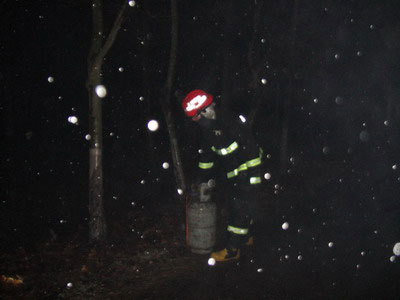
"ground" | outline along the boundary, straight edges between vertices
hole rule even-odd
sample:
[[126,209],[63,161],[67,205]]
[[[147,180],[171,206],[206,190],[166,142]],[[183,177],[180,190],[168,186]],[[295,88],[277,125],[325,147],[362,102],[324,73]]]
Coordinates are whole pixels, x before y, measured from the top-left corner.
[[[399,264],[392,251],[393,245],[398,239],[397,221],[398,209],[390,199],[396,199],[397,189],[390,192],[389,186],[381,184],[381,195],[376,184],[376,199],[387,198],[386,202],[375,201],[359,192],[364,189],[361,185],[370,186],[370,182],[359,182],[354,175],[342,176],[345,186],[333,183],[317,173],[311,184],[299,181],[302,176],[294,176],[287,182],[280,180],[279,185],[271,184],[262,192],[261,202],[269,204],[260,207],[260,214],[254,235],[255,241],[254,246],[244,248],[239,261],[222,263],[210,267],[207,262],[210,255],[193,254],[186,246],[184,231],[172,209],[159,206],[157,211],[139,209],[129,214],[129,219],[117,218],[109,221],[109,238],[105,244],[94,246],[87,243],[87,228],[82,228],[73,234],[53,236],[34,245],[0,253],[0,294],[2,299],[319,299],[323,298],[340,299],[397,299],[400,295]],[[220,221],[218,240],[222,240],[224,221]],[[289,226],[285,231],[282,227],[283,222],[288,222]],[[134,231],[126,224],[135,224]],[[222,210],[221,219],[225,216]]]
[[333,264],[324,258],[323,250],[317,251],[303,247],[303,258],[299,259],[292,252],[288,258],[278,247],[281,237],[270,230],[268,242],[261,234],[253,247],[244,248],[242,257],[238,262],[220,263],[212,267],[207,265],[208,255],[192,254],[182,241],[174,234],[176,222],[163,218],[156,224],[147,221],[146,216],[141,216],[141,237],[124,237],[115,242],[93,247],[85,243],[81,232],[67,240],[49,241],[28,252],[21,247],[15,253],[1,254],[2,290],[2,299],[205,299],[282,299],[305,298],[311,299],[330,298],[342,299],[347,298],[371,298],[375,299],[392,298],[399,294],[398,268],[396,264],[371,258],[357,270],[355,257],[338,258]]

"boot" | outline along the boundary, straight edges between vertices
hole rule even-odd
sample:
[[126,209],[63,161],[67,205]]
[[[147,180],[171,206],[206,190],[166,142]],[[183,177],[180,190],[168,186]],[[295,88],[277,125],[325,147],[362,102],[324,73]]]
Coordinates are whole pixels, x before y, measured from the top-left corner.
[[218,262],[233,260],[235,260],[239,259],[240,255],[240,249],[229,246],[228,246],[222,250],[211,253],[211,258],[213,258]]
[[253,246],[254,244],[254,240],[253,236],[249,236],[249,237],[245,244],[247,246]]

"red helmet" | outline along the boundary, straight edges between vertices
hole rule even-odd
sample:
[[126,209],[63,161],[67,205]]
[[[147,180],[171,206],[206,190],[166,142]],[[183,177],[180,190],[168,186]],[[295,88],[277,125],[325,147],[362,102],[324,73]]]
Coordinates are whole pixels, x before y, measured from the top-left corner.
[[182,106],[184,111],[187,116],[192,117],[199,113],[202,110],[212,104],[213,100],[213,95],[209,94],[202,90],[194,90],[187,94],[187,95],[182,102]]

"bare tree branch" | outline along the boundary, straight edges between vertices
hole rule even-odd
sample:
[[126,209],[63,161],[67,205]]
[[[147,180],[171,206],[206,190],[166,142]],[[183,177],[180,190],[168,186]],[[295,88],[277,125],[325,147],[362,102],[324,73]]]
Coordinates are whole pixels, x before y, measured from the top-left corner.
[[93,72],[96,65],[98,65],[104,58],[113,44],[121,26],[122,22],[123,22],[128,3],[127,1],[124,1],[123,5],[122,5],[116,18],[104,44],[95,58],[91,65],[91,72]]

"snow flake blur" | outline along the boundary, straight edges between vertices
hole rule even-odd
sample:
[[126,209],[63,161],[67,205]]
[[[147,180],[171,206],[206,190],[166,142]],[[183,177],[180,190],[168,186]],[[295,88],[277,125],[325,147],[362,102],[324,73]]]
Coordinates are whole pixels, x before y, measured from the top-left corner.
[[359,139],[363,142],[368,142],[370,138],[370,136],[367,130],[362,130],[364,131],[361,131],[359,135]]
[[95,87],[95,91],[97,95],[99,98],[103,98],[106,97],[107,93],[106,87],[103,85],[98,85]]
[[397,256],[400,256],[400,242],[398,242],[394,245],[393,249],[393,253]]
[[76,124],[77,126],[78,122],[78,118],[75,116],[72,116],[68,117],[68,122],[73,123],[71,124]]
[[335,99],[335,103],[339,105],[343,104],[343,98],[339,96],[338,95]]
[[209,258],[208,263],[208,265],[213,266],[214,266],[216,262],[214,258]]
[[150,131],[154,131],[158,130],[159,126],[158,122],[155,120],[150,120],[147,125],[147,126]]

